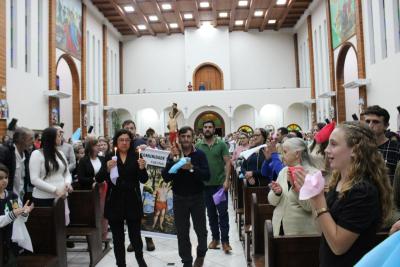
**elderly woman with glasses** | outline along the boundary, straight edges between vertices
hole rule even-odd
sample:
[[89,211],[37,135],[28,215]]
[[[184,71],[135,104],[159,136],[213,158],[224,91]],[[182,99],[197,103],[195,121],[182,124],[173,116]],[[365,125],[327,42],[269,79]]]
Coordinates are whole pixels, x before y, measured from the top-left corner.
[[[130,142],[133,142],[133,137],[131,132],[124,129],[116,131],[113,141],[114,147],[116,148],[115,152],[116,160],[108,157],[107,166],[108,173],[112,168],[117,167],[118,171],[118,178],[111,180],[110,176],[107,176],[108,191],[107,191],[104,215],[108,220],[112,233],[116,262],[118,267],[122,266],[126,266],[125,251],[125,245],[124,221],[128,227],[128,236],[135,249],[135,256],[138,263],[139,267],[146,267],[147,265],[144,260],[142,251],[143,247],[140,232],[143,213],[139,182],[144,183],[148,180],[148,175],[145,166],[145,162],[133,149]],[[96,182],[104,182],[104,177],[96,177]]]

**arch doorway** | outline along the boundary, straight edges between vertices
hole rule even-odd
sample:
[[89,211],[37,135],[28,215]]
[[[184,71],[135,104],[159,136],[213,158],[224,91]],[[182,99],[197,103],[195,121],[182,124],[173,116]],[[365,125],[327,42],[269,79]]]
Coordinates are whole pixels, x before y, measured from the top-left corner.
[[[68,54],[62,54],[58,59],[56,64],[57,82],[57,90],[61,90],[63,92],[68,93],[72,95],[72,101],[70,98],[66,99],[63,99],[58,102],[52,104],[51,111],[52,113],[56,110],[58,110],[59,122],[64,122],[65,124],[64,129],[66,136],[70,136],[76,129],[80,127],[81,116],[80,115],[80,88],[79,73],[76,65],[72,57]],[[55,123],[53,114],[50,114],[51,118],[50,125]]]
[[345,89],[344,84],[358,79],[358,75],[357,54],[356,50],[353,44],[347,41],[341,48],[338,55],[337,64],[337,75],[336,82],[337,90],[336,94],[337,108],[337,118],[339,123],[346,120],[352,120],[351,114],[355,114],[359,117],[360,113],[359,108],[360,88],[350,89]]
[[223,90],[223,74],[220,68],[216,65],[212,63],[204,63],[197,67],[195,71],[194,72],[193,78],[194,84],[194,89],[195,91],[202,90]]
[[213,111],[205,111],[198,115],[196,119],[195,118],[194,129],[197,134],[202,132],[203,127],[203,123],[210,120],[214,122],[216,127],[215,131],[215,135],[216,134],[221,137],[225,136],[225,123],[221,115]]

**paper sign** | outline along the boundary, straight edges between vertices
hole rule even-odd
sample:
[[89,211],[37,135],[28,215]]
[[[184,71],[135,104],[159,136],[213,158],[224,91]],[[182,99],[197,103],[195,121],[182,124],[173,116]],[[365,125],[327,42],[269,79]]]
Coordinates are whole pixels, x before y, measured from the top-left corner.
[[165,167],[166,165],[167,160],[170,153],[170,151],[159,150],[155,149],[147,148],[145,150],[141,151],[141,155],[148,165],[150,165],[160,167]]

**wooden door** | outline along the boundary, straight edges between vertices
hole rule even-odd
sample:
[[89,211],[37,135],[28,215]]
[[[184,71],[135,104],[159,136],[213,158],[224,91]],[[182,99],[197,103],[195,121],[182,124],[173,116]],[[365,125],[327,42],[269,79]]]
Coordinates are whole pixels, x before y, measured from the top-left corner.
[[222,76],[219,70],[215,67],[211,65],[205,65],[197,70],[195,77],[194,86],[194,90],[199,90],[200,85],[203,84],[205,88],[205,90],[222,90],[223,88]]

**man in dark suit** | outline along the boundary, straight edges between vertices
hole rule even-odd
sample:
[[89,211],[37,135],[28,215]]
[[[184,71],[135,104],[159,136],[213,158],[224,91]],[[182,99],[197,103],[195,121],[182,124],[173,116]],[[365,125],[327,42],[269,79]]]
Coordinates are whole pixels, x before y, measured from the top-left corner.
[[31,194],[33,186],[30,182],[29,170],[29,166],[30,150],[33,144],[33,131],[27,128],[19,127],[15,129],[12,142],[0,146],[0,162],[7,166],[9,170],[9,180],[7,190],[13,191],[16,194],[22,199],[20,200],[30,199],[29,195]]

